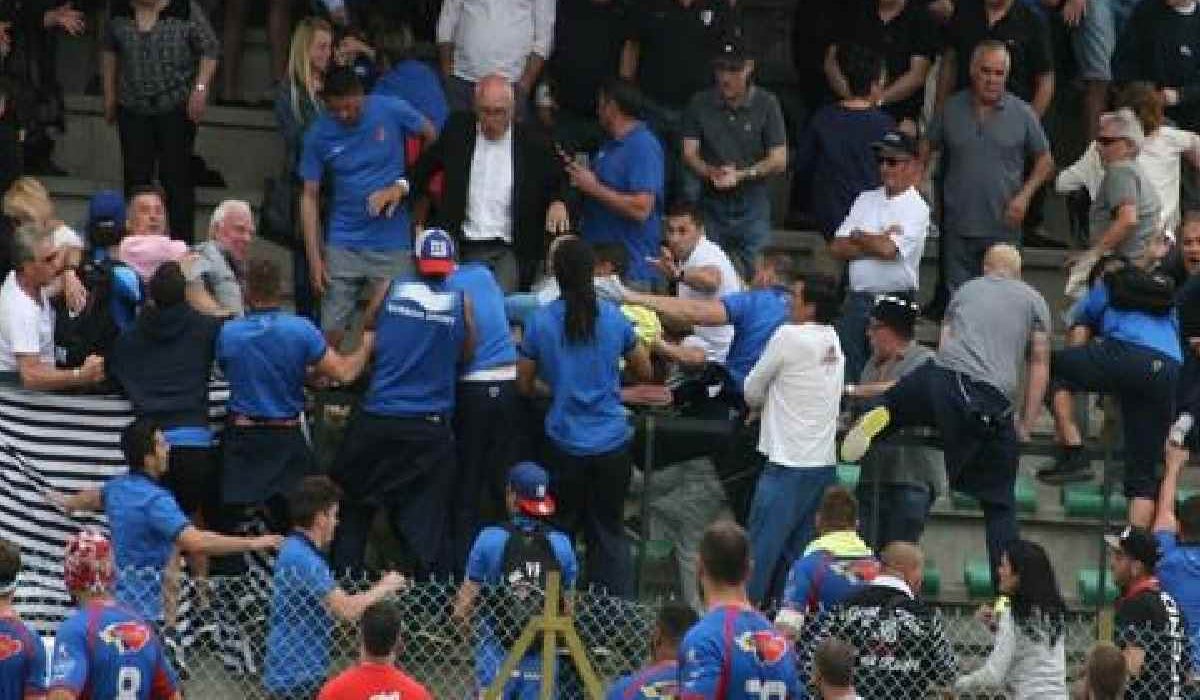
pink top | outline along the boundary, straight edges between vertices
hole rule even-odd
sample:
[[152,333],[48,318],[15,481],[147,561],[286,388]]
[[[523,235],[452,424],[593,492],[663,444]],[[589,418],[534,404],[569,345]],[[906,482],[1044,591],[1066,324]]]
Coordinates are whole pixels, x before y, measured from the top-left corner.
[[169,261],[179,261],[188,252],[188,246],[184,242],[175,240],[163,235],[131,235],[123,238],[119,245],[117,259],[133,268],[143,280],[148,280],[162,263]]

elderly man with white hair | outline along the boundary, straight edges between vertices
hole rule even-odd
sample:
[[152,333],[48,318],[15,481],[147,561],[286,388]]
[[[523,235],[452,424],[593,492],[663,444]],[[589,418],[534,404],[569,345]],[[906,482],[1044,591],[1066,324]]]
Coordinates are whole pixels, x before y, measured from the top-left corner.
[[196,258],[187,268],[187,297],[192,306],[203,313],[221,317],[239,317],[244,315],[243,289],[244,267],[255,232],[253,215],[249,204],[241,200],[224,200],[214,209],[209,226],[209,239],[195,247]]
[[1132,261],[1140,258],[1158,227],[1160,202],[1152,183],[1136,159],[1145,138],[1141,123],[1129,108],[1101,115],[1096,143],[1104,169],[1104,176],[1093,202],[1090,214],[1090,252],[1097,257],[1101,254],[1112,252],[1120,253]]
[[[1018,439],[1026,439],[1030,428],[1038,420],[1049,378],[1051,315],[1042,295],[1021,279],[1021,255],[1011,244],[994,244],[983,256],[983,275],[970,280],[957,290],[947,308],[936,357],[894,382],[853,425],[842,444],[842,461],[858,461],[886,431],[919,426],[936,427],[941,435],[949,487],[978,498],[984,514],[989,557],[995,582],[1001,551],[1018,536],[1013,492],[1019,457]],[[1022,411],[1018,414],[1016,402],[1022,368],[1026,377]]]

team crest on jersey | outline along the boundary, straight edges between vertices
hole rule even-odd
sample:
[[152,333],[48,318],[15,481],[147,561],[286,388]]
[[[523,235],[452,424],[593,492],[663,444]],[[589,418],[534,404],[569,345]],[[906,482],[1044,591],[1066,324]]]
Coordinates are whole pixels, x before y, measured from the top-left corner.
[[830,568],[844,579],[857,583],[867,583],[873,581],[880,572],[880,565],[875,559],[859,559],[857,560],[831,563]]
[[788,650],[788,642],[783,635],[772,629],[765,629],[752,632],[746,632],[739,636],[736,641],[739,648],[746,652],[753,653],[756,659],[761,663],[772,665],[782,660]]
[[0,635],[0,662],[7,660],[22,653],[24,649],[24,645],[22,641],[6,635]]
[[120,654],[131,654],[139,652],[149,643],[152,634],[150,628],[141,622],[131,621],[109,624],[100,631],[99,638],[105,643],[115,646]]

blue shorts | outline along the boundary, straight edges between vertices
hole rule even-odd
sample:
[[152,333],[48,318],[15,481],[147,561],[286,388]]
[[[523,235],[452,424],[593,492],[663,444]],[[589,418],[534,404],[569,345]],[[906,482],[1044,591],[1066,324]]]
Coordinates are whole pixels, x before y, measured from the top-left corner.
[[1086,0],[1086,10],[1078,26],[1071,34],[1080,77],[1085,80],[1112,81],[1111,63],[1119,35],[1136,6],[1142,0]]

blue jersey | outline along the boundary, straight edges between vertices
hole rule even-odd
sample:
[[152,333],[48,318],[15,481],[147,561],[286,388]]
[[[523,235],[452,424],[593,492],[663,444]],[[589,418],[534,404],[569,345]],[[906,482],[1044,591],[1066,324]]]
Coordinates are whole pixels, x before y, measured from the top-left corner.
[[0,617],[0,700],[21,700],[28,694],[39,695],[45,693],[47,664],[45,648],[40,638],[30,630],[11,610],[7,616]]
[[1088,325],[1102,337],[1116,339],[1155,351],[1178,362],[1182,362],[1178,315],[1175,309],[1164,315],[1154,315],[1140,311],[1119,309],[1112,305],[1107,284],[1099,281],[1075,308],[1077,315],[1074,322]]
[[594,337],[590,342],[577,344],[568,343],[565,331],[565,302],[560,299],[538,309],[526,323],[521,354],[537,363],[538,374],[550,387],[553,393],[551,406],[545,418],[545,432],[560,450],[575,455],[597,455],[615,451],[633,436],[620,397],[619,360],[638,343],[632,325],[616,306],[607,301],[599,300]]
[[1161,556],[1155,568],[1155,574],[1162,588],[1175,599],[1182,613],[1190,643],[1192,669],[1200,669],[1200,587],[1196,586],[1196,581],[1200,579],[1200,546],[1192,542],[1180,543],[1175,533],[1167,531],[1154,532],[1160,548]]
[[102,498],[111,531],[115,564],[117,568],[116,599],[148,619],[159,620],[163,615],[162,572],[169,559],[179,535],[190,523],[171,493],[159,483],[137,470],[111,479],[103,487]]
[[270,692],[285,695],[292,690],[320,685],[327,678],[333,621],[324,601],[337,585],[325,558],[304,534],[293,532],[280,547],[274,570],[273,593],[267,639],[264,684]]
[[368,250],[409,250],[412,244],[407,201],[400,203],[391,215],[370,216],[367,198],[374,192],[392,185],[405,175],[405,143],[408,135],[420,132],[426,122],[424,117],[404,100],[381,95],[368,95],[363,100],[361,113],[356,124],[346,126],[327,113],[322,113],[306,132],[298,173],[305,182],[320,182],[327,171],[332,176],[332,194],[327,232],[328,244],[335,247]]
[[842,602],[855,592],[869,584],[878,574],[881,567],[871,550],[854,531],[836,531],[818,538],[807,546],[803,555],[794,562],[788,573],[783,604],[786,608],[804,613],[815,613]]
[[803,697],[797,673],[797,660],[791,644],[761,613],[748,607],[725,605],[712,609],[686,634],[679,648],[680,697],[686,700],[772,700]]
[[485,265],[478,263],[465,263],[459,265],[447,281],[447,288],[462,291],[471,300],[476,336],[471,364],[464,370],[464,374],[509,365],[515,365],[517,359],[515,346],[505,312],[505,297],[491,272]]
[[623,676],[615,681],[606,694],[606,700],[653,700],[677,698],[679,694],[678,665],[676,661],[666,661],[651,665],[634,673]]
[[647,259],[658,256],[661,237],[661,221],[664,192],[663,150],[657,138],[644,124],[639,123],[621,138],[610,140],[602,146],[594,157],[592,166],[598,180],[606,186],[624,194],[652,193],[654,200],[650,214],[644,221],[630,219],[613,211],[594,198],[585,198],[582,213],[582,237],[590,243],[621,243],[628,252],[629,266],[628,277],[635,281],[647,281],[659,279],[658,274]]
[[[500,585],[503,573],[504,551],[510,533],[503,527],[491,526],[483,529],[477,537],[469,554],[465,570],[466,579],[484,586]],[[475,668],[477,685],[481,691],[492,684],[505,658],[506,651],[493,635],[486,617],[480,622],[476,645]],[[512,700],[537,700],[541,683],[540,647],[535,645],[520,663],[511,680],[506,686],[503,697]],[[578,565],[570,540],[561,532],[551,530],[546,534],[552,550],[560,565],[564,590],[572,589],[577,578]],[[515,526],[525,528],[532,527],[532,520],[519,515],[512,520]]]
[[396,278],[391,284],[377,316],[374,368],[370,384],[362,405],[365,410],[378,415],[408,417],[451,412],[454,405],[459,359],[466,330],[461,290],[451,289],[444,281],[428,281],[412,278]]
[[789,289],[780,286],[766,289],[758,289],[726,295],[721,299],[730,323],[734,328],[734,335],[726,360],[725,366],[736,391],[740,393],[746,377],[762,355],[774,332],[790,318],[792,296]]
[[308,319],[278,310],[250,311],[244,318],[229,321],[224,324],[217,338],[216,359],[230,385],[229,412],[256,418],[281,419],[296,418],[304,407],[303,385],[308,367],[320,361],[327,351],[326,341],[320,331]]
[[49,684],[50,691],[59,688],[68,690],[82,700],[158,700],[172,697],[178,684],[175,674],[166,660],[163,647],[152,626],[139,616],[110,601],[94,603],[78,611],[62,623],[57,633]]

